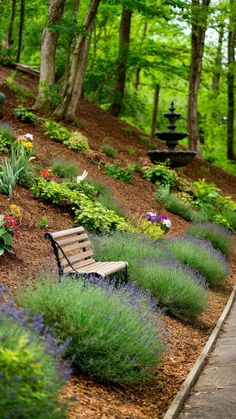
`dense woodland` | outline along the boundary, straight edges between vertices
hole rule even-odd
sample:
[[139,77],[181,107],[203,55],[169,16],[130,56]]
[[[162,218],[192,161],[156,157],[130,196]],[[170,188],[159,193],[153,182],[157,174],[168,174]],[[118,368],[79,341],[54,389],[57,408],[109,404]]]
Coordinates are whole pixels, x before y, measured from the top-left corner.
[[1,0],[0,35],[0,51],[1,63],[19,62],[40,70],[40,80],[38,96],[35,103],[35,108],[48,111],[58,119],[74,120],[78,102],[83,97],[134,125],[153,135],[157,127],[162,130],[166,128],[166,123],[162,115],[168,108],[171,100],[174,99],[176,110],[183,115],[177,129],[189,132],[189,147],[197,151],[199,155],[231,172],[236,174],[235,126],[234,122],[236,19],[236,0],[175,0],[171,1],[167,0],[51,0],[47,2],[40,0]]

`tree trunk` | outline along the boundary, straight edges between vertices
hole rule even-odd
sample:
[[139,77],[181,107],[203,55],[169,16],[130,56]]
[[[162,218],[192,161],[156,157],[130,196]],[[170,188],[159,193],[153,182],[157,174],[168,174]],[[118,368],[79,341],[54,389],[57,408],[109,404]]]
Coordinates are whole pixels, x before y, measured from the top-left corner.
[[[68,79],[70,70],[71,55],[71,51],[72,43],[75,37],[73,34],[68,40],[66,55],[66,62],[64,74],[64,79],[65,81]],[[73,24],[75,28],[77,24],[78,10],[79,12],[80,1],[78,0],[74,0],[73,11]],[[63,93],[66,87],[66,82],[64,85],[63,91]]]
[[7,47],[9,48],[11,47],[13,43],[13,39],[12,37],[14,21],[15,17],[16,7],[16,0],[12,0],[11,16],[8,28],[8,32]]
[[158,110],[159,95],[160,91],[160,86],[158,83],[155,87],[154,101],[153,106],[152,122],[151,129],[151,137],[153,137],[156,129],[157,116]]
[[[141,67],[138,63],[135,69],[135,83],[134,81],[135,92],[137,95],[139,87],[140,83],[140,77]],[[146,37],[147,31],[147,24],[145,21],[144,25],[143,32],[140,43],[140,49],[139,47],[140,53],[141,55],[142,53],[142,49],[143,43]]]
[[113,116],[118,116],[121,110],[124,94],[126,74],[127,64],[128,58],[130,37],[131,21],[132,11],[124,7],[123,9],[120,27],[120,40],[118,60],[117,73],[117,78],[116,85],[114,91],[114,98],[109,110]]
[[235,112],[234,105],[234,94],[235,72],[236,68],[235,61],[236,32],[236,7],[235,0],[230,0],[230,16],[229,21],[228,44],[228,74],[227,78],[228,92],[228,107],[227,130],[227,158],[231,160],[236,160],[233,144],[234,142],[234,116]]
[[222,71],[222,50],[224,34],[224,27],[222,24],[219,31],[219,35],[217,48],[215,60],[214,65],[214,73],[212,81],[212,89],[214,92],[215,97],[218,96],[219,92],[219,88],[221,75]]
[[48,27],[48,25],[53,24],[58,24],[60,21],[63,15],[66,0],[50,0],[48,12],[47,26],[43,32],[42,38],[41,49],[40,76],[38,96],[34,107],[37,109],[44,110],[50,109],[51,105],[50,97],[46,94],[46,90],[55,83],[55,58],[59,34],[60,33]]
[[211,0],[192,0],[192,25],[191,42],[192,46],[191,53],[191,61],[189,83],[188,112],[189,148],[196,151],[199,156],[201,155],[200,138],[199,134],[198,113],[197,108],[198,96],[202,66],[203,51],[204,51],[205,34],[207,26],[208,8]]
[[88,12],[85,18],[83,25],[84,32],[88,32],[85,34],[80,34],[77,39],[76,45],[74,50],[73,55],[69,76],[67,80],[66,80],[62,103],[55,109],[54,116],[57,118],[61,118],[65,117],[65,119],[72,121],[76,119],[75,115],[77,106],[82,92],[84,76],[85,70],[86,70],[87,60],[90,42],[90,36],[94,19],[95,19],[98,7],[101,0],[91,0]]
[[23,29],[24,25],[25,9],[25,0],[21,0],[20,9],[20,22],[19,26],[18,41],[18,46],[16,58],[16,62],[20,63],[20,58],[22,46]]

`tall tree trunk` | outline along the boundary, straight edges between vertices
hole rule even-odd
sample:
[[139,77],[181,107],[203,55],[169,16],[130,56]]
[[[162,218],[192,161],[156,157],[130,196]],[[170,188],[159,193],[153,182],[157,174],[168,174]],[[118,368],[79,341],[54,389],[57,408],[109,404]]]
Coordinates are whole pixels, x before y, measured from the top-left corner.
[[212,89],[214,92],[215,97],[218,96],[219,92],[219,87],[222,70],[222,50],[224,34],[224,27],[222,24],[219,31],[219,35],[217,49],[214,64],[214,73],[212,81]]
[[235,0],[230,0],[230,16],[229,20],[228,43],[228,74],[227,78],[228,92],[228,107],[227,130],[227,158],[231,160],[236,160],[233,143],[234,143],[234,117],[235,113],[234,96],[235,72],[236,68],[235,61],[236,34],[236,5]]
[[55,58],[59,33],[59,32],[49,28],[48,26],[51,24],[58,24],[60,21],[63,15],[66,0],[50,0],[49,5],[48,11],[47,26],[43,31],[41,47],[40,75],[38,96],[34,108],[42,110],[46,110],[51,107],[51,103],[50,98],[45,92],[46,89],[50,88],[50,86],[54,84],[55,80]]
[[7,47],[9,48],[11,47],[13,43],[13,39],[12,37],[14,21],[15,17],[16,7],[16,0],[12,0],[11,12],[10,23],[9,21],[8,32]]
[[192,46],[191,53],[191,61],[189,83],[188,112],[189,147],[197,152],[198,155],[201,155],[200,141],[199,134],[198,113],[197,108],[198,96],[202,66],[203,51],[204,51],[205,34],[207,26],[208,11],[208,7],[210,3],[210,0],[192,0],[192,25],[191,42]]
[[126,74],[127,65],[129,49],[130,35],[131,23],[132,11],[124,7],[122,13],[120,28],[120,41],[118,58],[117,75],[117,79],[114,91],[114,98],[109,110],[114,116],[118,116],[121,110],[124,94]]
[[[139,87],[140,83],[140,76],[141,68],[140,64],[138,64],[135,69],[135,83],[134,81],[135,92],[137,95]],[[141,55],[142,51],[143,43],[146,37],[147,31],[147,22],[145,22],[144,25],[143,32],[141,38],[139,50],[139,51]]]
[[158,84],[156,84],[155,89],[154,99],[153,106],[152,122],[151,127],[151,137],[154,136],[154,135],[156,128],[157,117],[158,109],[159,96],[160,90],[160,85]]
[[88,12],[83,23],[83,28],[85,33],[80,34],[77,39],[76,45],[74,50],[72,60],[69,77],[66,81],[66,83],[62,102],[56,109],[53,115],[57,118],[62,118],[64,117],[68,120],[73,121],[76,119],[75,115],[77,106],[82,92],[84,76],[85,70],[86,70],[87,60],[90,42],[90,36],[94,20],[95,19],[98,7],[101,0],[91,0]]
[[[74,35],[73,35],[69,37],[67,46],[66,57],[66,62],[64,75],[64,79],[65,81],[68,79],[70,70],[71,55],[71,51],[72,43],[75,37]],[[74,27],[76,27],[79,8],[80,4],[80,0],[74,0],[73,11],[73,23]],[[63,91],[64,91],[66,87],[66,82],[64,85]]]
[[17,62],[20,62],[20,58],[22,46],[23,30],[24,25],[25,9],[25,0],[21,0],[20,7],[20,22],[19,26],[18,41],[18,45],[16,59]]

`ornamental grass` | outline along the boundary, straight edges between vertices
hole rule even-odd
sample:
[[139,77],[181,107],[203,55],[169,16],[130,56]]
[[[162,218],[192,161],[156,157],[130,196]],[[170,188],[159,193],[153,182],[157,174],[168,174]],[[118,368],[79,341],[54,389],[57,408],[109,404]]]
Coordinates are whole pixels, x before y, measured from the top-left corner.
[[232,240],[230,232],[225,228],[221,226],[211,223],[205,222],[207,223],[198,223],[190,225],[187,230],[187,234],[191,236],[198,237],[210,241],[215,248],[219,250],[226,255],[229,254],[230,250],[232,246]]

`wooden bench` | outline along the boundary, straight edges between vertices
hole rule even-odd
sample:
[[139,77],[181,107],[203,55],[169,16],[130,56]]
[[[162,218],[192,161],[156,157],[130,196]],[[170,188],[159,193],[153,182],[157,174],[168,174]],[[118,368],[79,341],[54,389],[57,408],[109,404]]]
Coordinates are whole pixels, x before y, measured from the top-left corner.
[[105,277],[122,269],[125,269],[125,277],[127,281],[127,271],[128,263],[124,261],[110,262],[97,262],[92,258],[93,254],[92,246],[87,234],[83,227],[77,227],[66,230],[58,231],[53,233],[49,232],[45,233],[45,238],[50,240],[56,259],[59,272],[59,280],[64,276],[71,274],[83,275],[92,274],[96,274],[102,277]]

